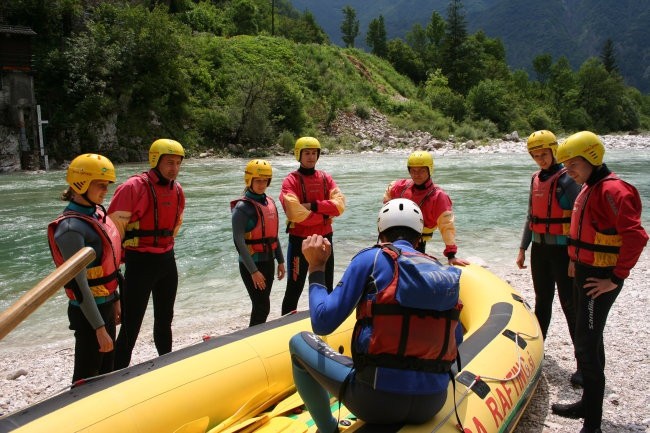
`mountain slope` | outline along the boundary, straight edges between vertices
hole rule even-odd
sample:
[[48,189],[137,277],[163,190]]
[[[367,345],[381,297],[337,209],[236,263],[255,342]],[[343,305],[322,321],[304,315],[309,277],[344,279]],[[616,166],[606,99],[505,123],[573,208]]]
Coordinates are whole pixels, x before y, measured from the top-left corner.
[[[555,61],[561,56],[566,56],[574,68],[578,68],[588,57],[599,56],[605,42],[608,38],[613,40],[619,69],[628,84],[638,88],[645,93],[650,92],[650,36],[650,2],[634,0],[553,0],[524,2],[517,0],[475,0],[463,2],[470,33],[482,29],[488,36],[500,38],[505,46],[509,65],[514,69],[525,69],[532,73],[532,61],[535,56],[544,53],[550,53]],[[310,10],[335,44],[342,45],[340,27],[343,18],[342,8],[348,4],[355,9],[360,23],[360,34],[354,45],[365,48],[365,35],[369,22],[380,15],[384,16],[388,39],[403,38],[415,23],[426,24],[434,10],[446,18],[449,0],[378,0],[371,2],[364,0],[292,0],[293,6],[302,11]]]
[[467,17],[470,30],[483,29],[488,36],[502,38],[506,47],[508,63],[511,67],[531,70],[531,60],[539,54],[550,53],[556,61],[560,56],[566,56],[575,69],[579,67],[587,58],[600,56],[606,39],[612,39],[615,46],[618,66],[627,83],[647,93],[650,89],[650,48],[647,43],[650,38],[650,2],[640,2],[632,0],[624,0],[613,2],[598,0],[548,0],[544,2],[521,2],[514,0],[500,0],[483,13],[469,12]]

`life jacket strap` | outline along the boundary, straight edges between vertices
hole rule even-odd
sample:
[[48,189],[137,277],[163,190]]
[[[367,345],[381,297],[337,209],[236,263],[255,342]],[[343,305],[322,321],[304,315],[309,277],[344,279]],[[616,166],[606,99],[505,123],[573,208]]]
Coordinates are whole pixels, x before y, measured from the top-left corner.
[[591,251],[604,253],[617,254],[621,251],[619,246],[615,246],[601,245],[589,243],[576,239],[568,238],[568,245],[587,250]]
[[535,216],[531,216],[530,221],[534,224],[566,224],[570,223],[571,219],[569,215],[569,217],[551,218],[544,218]]
[[152,230],[147,230],[134,229],[126,231],[125,236],[125,240],[127,240],[138,237],[169,237],[173,236],[173,230],[166,229]]

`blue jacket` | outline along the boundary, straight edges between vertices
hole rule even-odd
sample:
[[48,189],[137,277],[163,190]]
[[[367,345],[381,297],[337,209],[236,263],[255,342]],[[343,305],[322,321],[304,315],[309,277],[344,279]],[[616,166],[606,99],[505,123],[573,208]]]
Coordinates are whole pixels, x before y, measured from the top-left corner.
[[[369,276],[373,275],[377,288],[385,288],[393,278],[394,266],[392,259],[375,248],[363,250],[354,257],[335,289],[328,295],[324,280],[325,276],[323,272],[315,272],[309,275],[309,302],[312,327],[315,334],[326,335],[332,332],[345,321],[348,316],[353,313],[362,298]],[[410,370],[387,368],[377,368],[376,388],[383,391],[404,394],[430,394],[442,391],[448,387],[449,375],[445,373],[430,373]],[[416,251],[408,241],[399,240],[392,244],[404,251]],[[462,332],[459,325],[456,335],[458,345],[462,340]]]

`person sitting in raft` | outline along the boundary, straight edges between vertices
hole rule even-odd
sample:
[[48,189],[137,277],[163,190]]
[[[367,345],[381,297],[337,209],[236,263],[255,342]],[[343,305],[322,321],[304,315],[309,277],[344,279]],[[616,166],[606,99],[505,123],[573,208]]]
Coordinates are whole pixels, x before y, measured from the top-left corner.
[[266,195],[266,191],[272,180],[272,166],[268,161],[260,159],[253,159],[246,166],[244,176],[245,188],[243,197],[231,201],[233,240],[239,255],[239,266],[240,274],[252,303],[252,310],[248,327],[265,323],[270,312],[270,295],[273,283],[275,271],[275,261],[278,262],[277,274],[278,280],[283,280],[285,273],[285,265],[281,245],[278,238],[279,228],[279,216],[275,202],[270,196]]
[[[459,292],[460,269],[444,266],[436,259],[416,250],[424,225],[421,209],[409,199],[395,199],[386,203],[380,210],[378,218],[379,243],[358,253],[353,259],[335,289],[328,295],[324,272],[331,248],[329,241],[318,235],[309,236],[303,242],[302,251],[309,264],[309,307],[313,332],[300,332],[290,340],[293,377],[298,391],[321,433],[338,432],[337,420],[331,415],[329,394],[335,396],[356,416],[371,424],[423,423],[432,418],[446,402],[451,367],[457,356],[457,346],[463,339],[458,319],[460,311]],[[317,336],[332,333],[356,309],[357,320],[351,343],[352,358],[340,354]],[[408,325],[408,337],[399,330]],[[402,323],[405,317],[409,325]],[[396,350],[403,345],[404,351]]]
[[92,247],[95,251],[96,258],[86,269],[65,285],[65,292],[69,299],[67,312],[70,323],[69,328],[74,331],[75,342],[73,382],[114,371],[114,343],[116,335],[116,325],[120,323],[120,304],[117,290],[121,279],[119,269],[121,254],[121,237],[112,220],[106,217],[106,211],[102,205],[110,183],[114,183],[116,179],[114,167],[109,158],[96,154],[84,154],[75,158],[68,167],[66,181],[69,186],[60,199],[69,202],[61,215],[48,225],[48,240],[53,259],[57,267],[85,247]]

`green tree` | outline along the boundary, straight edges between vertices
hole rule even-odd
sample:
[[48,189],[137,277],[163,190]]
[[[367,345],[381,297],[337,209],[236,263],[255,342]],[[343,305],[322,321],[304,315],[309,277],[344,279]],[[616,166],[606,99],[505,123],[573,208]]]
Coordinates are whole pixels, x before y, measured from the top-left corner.
[[626,88],[620,76],[610,74],[599,60],[594,57],[584,62],[578,72],[579,98],[580,105],[589,115],[593,119],[595,127],[602,131],[617,131],[634,129],[638,127],[640,122],[638,109],[628,95]]
[[278,32],[278,34],[289,39],[299,43],[304,43],[329,44],[329,38],[325,32],[316,22],[314,15],[310,11],[306,11],[297,17],[289,19],[285,17],[281,17]]
[[425,66],[418,55],[413,48],[412,48],[400,39],[393,39],[387,43],[387,59],[393,66],[395,70],[408,77],[416,83],[420,83],[426,79],[426,71]]
[[467,80],[467,67],[466,62],[472,59],[469,47],[467,44],[467,28],[461,0],[451,0],[448,7],[448,15],[445,36],[442,42],[442,53],[441,64],[443,73],[448,77],[450,88],[459,93],[466,94],[470,86]]
[[231,17],[235,30],[234,35],[255,35],[259,32],[261,17],[257,5],[253,0],[234,0],[231,7],[232,16]]
[[614,44],[611,39],[607,39],[604,44],[600,57],[606,71],[611,74],[619,71],[616,59],[616,54]]
[[507,81],[510,79],[510,72],[506,60],[505,48],[500,39],[490,38],[481,30],[467,38],[469,58],[465,60],[465,67],[468,69],[467,74],[467,84],[470,88],[486,77]]
[[456,121],[461,121],[464,117],[466,113],[463,97],[449,88],[447,79],[442,73],[440,68],[430,73],[424,86],[424,92],[432,108],[437,109],[447,116],[451,117]]
[[[87,31],[69,39],[64,50],[52,52],[45,61],[43,73],[46,77],[50,73],[59,80],[59,98],[49,100],[50,109],[56,114],[50,120],[59,127],[61,143],[78,142],[82,145],[81,151],[97,151],[99,136],[107,123],[114,123],[117,129],[116,134],[119,142],[128,143],[135,137],[146,138],[163,135],[181,138],[187,117],[186,109],[190,91],[183,70],[181,34],[185,28],[177,24],[163,8],[157,8],[150,12],[144,7],[119,7],[105,3],[94,10],[93,20],[88,23]],[[114,155],[118,162],[124,160],[125,154],[121,152]]]
[[426,28],[426,33],[429,39],[429,42],[435,46],[436,48],[440,46],[445,34],[446,26],[447,25],[443,17],[436,11],[433,11],[430,20]]
[[190,26],[194,31],[201,32],[207,32],[219,36],[224,35],[226,26],[224,22],[224,18],[219,9],[215,8],[209,1],[200,1],[192,6],[190,9],[182,13],[177,16],[180,21]]
[[510,120],[513,116],[512,108],[514,104],[507,86],[504,82],[490,79],[485,79],[469,91],[467,98],[467,103],[475,119],[486,119],[491,121],[497,125],[500,131],[506,131],[510,126]]
[[383,14],[370,22],[366,38],[366,43],[371,49],[372,54],[376,55],[376,56],[385,58],[387,55],[387,38]]
[[347,5],[343,9],[344,19],[340,27],[342,34],[342,39],[346,47],[354,47],[354,42],[359,33],[359,21],[356,16],[356,12],[351,6]]
[[552,62],[552,58],[551,54],[546,53],[537,56],[533,59],[532,64],[538,80],[544,86],[548,81],[550,77],[551,73]]
[[429,48],[429,43],[425,28],[422,27],[419,23],[415,23],[411,28],[410,32],[407,32],[405,38],[407,43],[424,62],[427,56],[427,52]]

